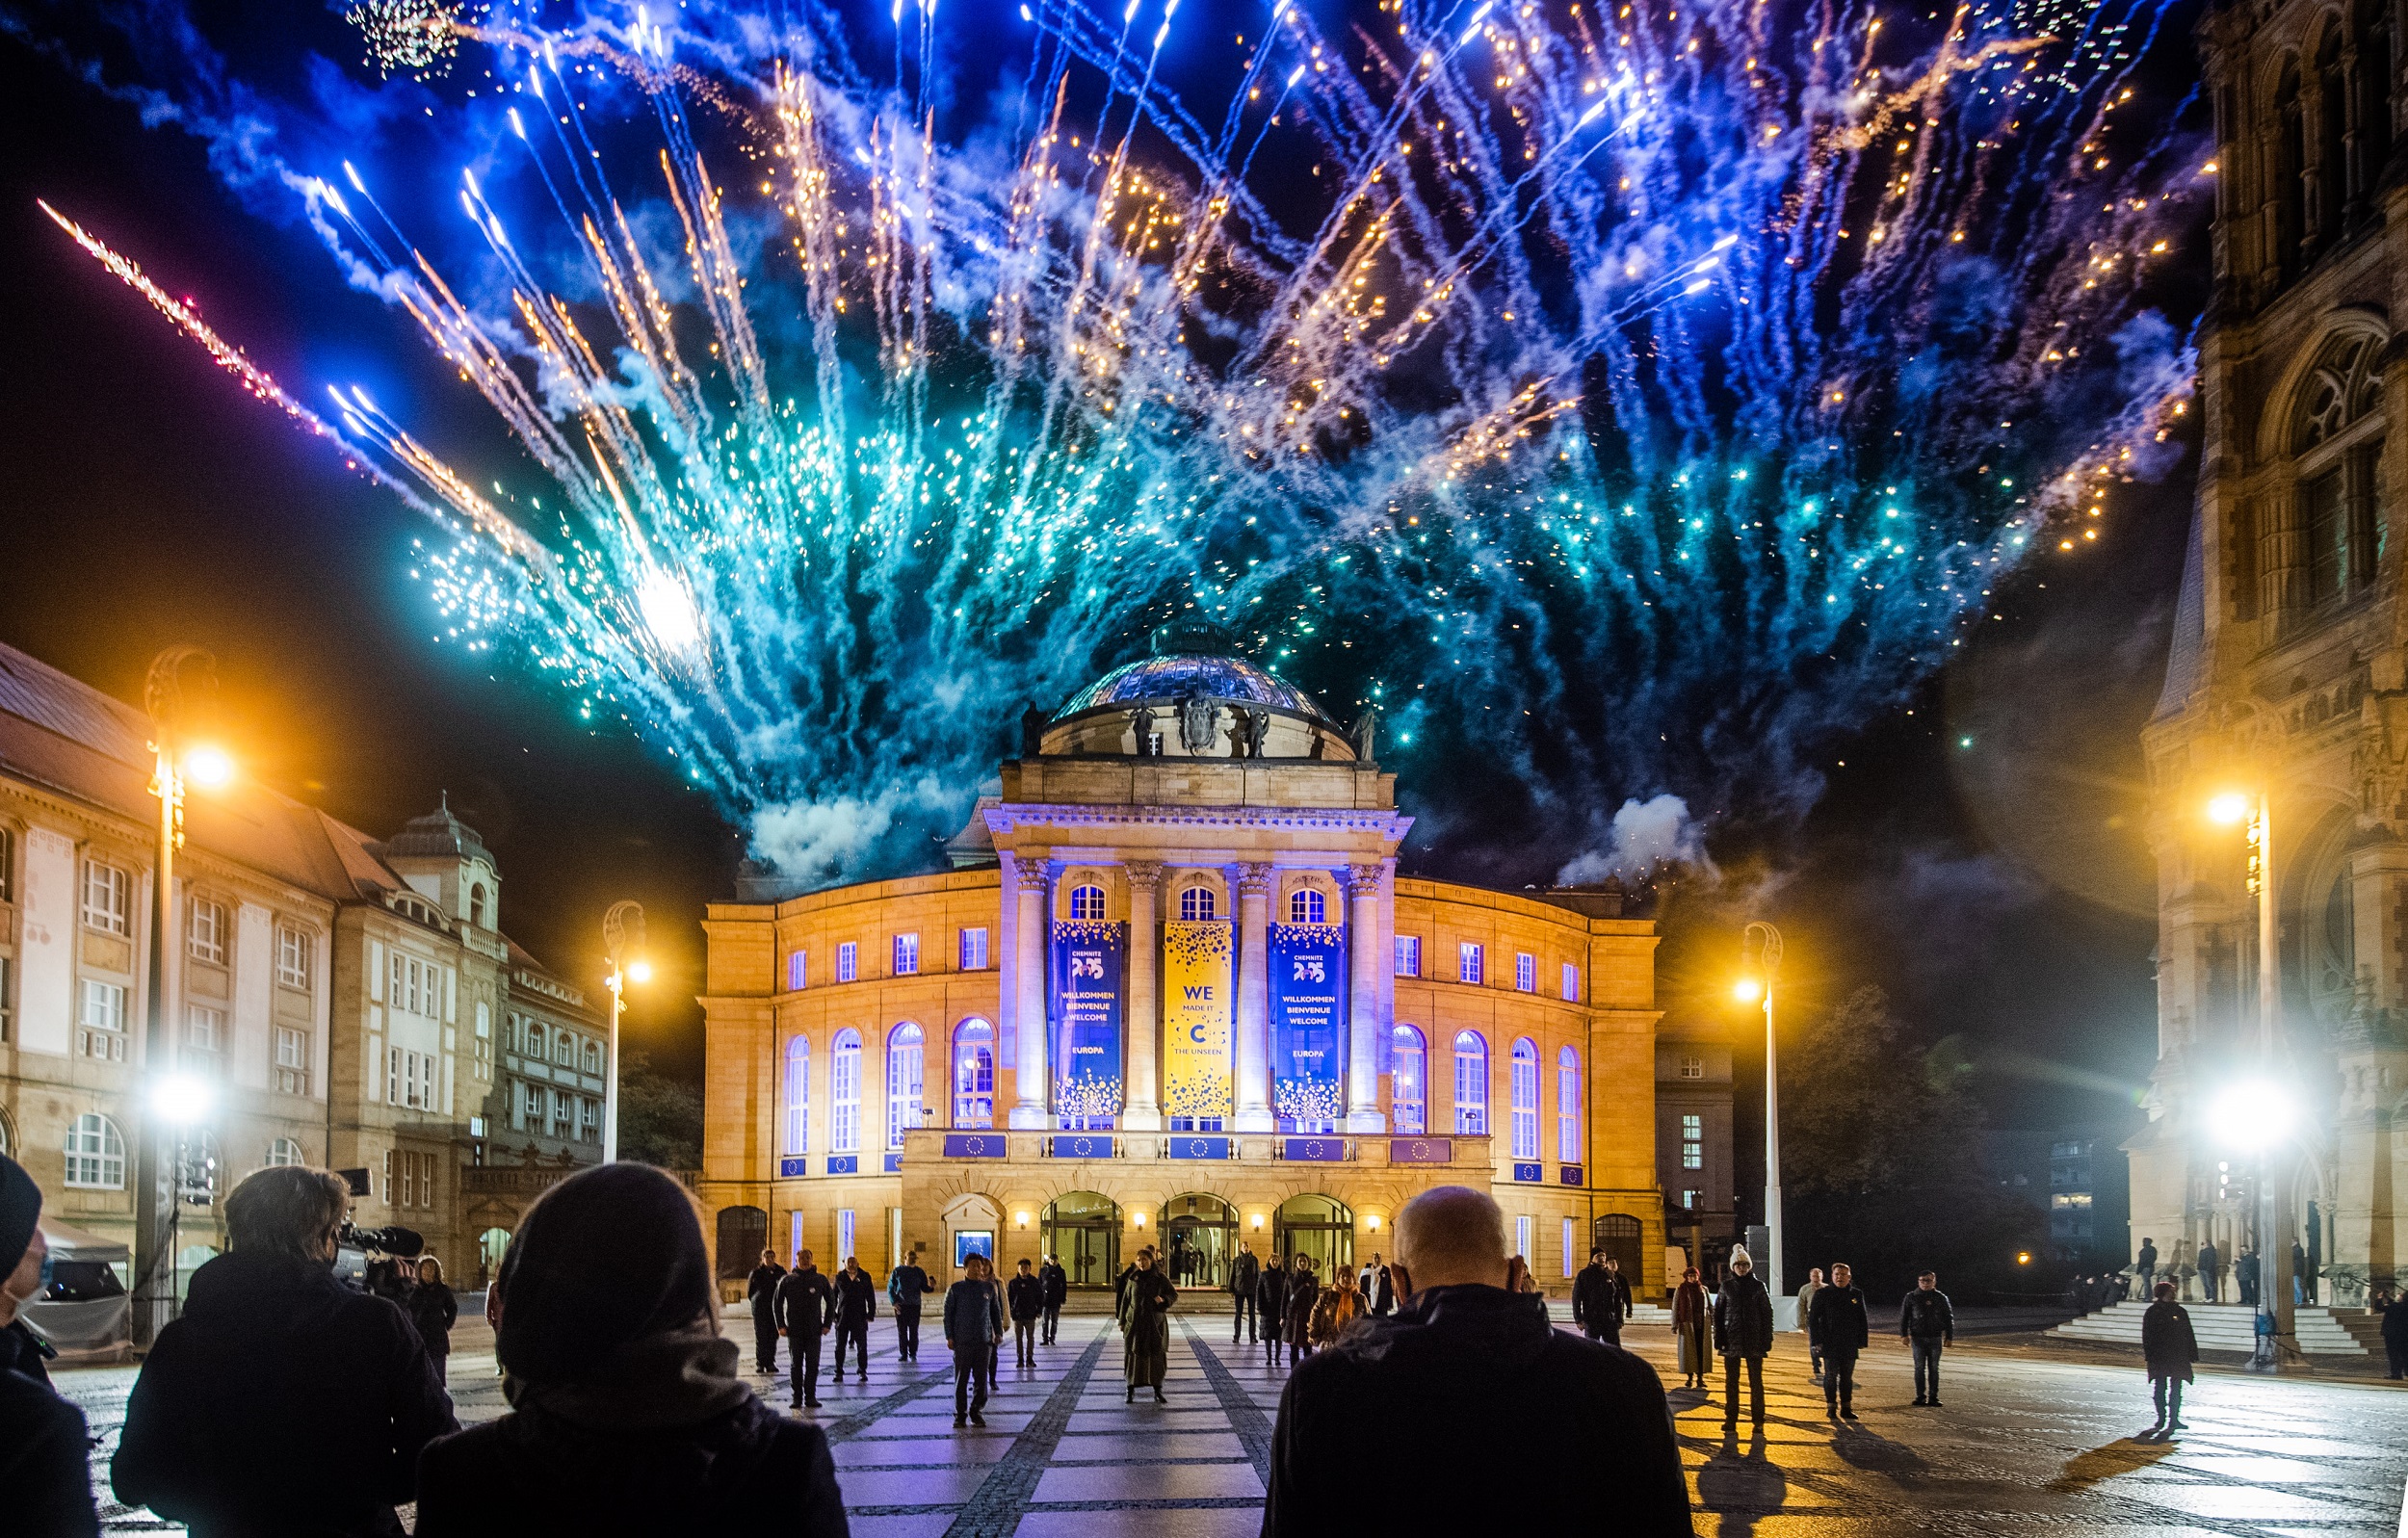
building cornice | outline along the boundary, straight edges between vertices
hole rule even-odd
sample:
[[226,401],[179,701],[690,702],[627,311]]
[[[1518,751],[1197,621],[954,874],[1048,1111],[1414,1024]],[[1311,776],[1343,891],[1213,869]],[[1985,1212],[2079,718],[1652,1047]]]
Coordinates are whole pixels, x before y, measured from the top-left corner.
[[1282,830],[1375,834],[1400,842],[1415,819],[1392,809],[1217,805],[1190,807],[1122,804],[1006,803],[984,808],[982,815],[991,832],[1000,836],[1030,829],[1065,827],[1145,826]]

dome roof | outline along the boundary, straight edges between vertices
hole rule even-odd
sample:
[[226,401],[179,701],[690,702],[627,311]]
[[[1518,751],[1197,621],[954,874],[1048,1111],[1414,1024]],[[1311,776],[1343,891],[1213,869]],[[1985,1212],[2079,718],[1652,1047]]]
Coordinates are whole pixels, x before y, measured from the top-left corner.
[[1148,701],[1166,702],[1199,694],[1220,699],[1263,705],[1326,721],[1328,717],[1311,697],[1258,665],[1238,657],[1193,652],[1151,656],[1115,668],[1071,698],[1053,717],[1059,721],[1102,707]]
[[491,856],[475,830],[459,821],[449,809],[447,792],[437,811],[408,821],[402,832],[383,846],[389,858],[458,858],[480,859],[491,864]]

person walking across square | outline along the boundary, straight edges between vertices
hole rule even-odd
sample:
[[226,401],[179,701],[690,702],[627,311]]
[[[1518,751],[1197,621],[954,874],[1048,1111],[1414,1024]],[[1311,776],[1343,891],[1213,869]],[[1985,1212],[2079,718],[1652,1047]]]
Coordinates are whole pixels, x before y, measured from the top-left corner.
[[2156,1434],[2162,1436],[2186,1428],[2180,1419],[2183,1385],[2194,1381],[2193,1366],[2199,1359],[2199,1349],[2188,1313],[2175,1298],[2175,1283],[2165,1282],[2157,1285],[2154,1300],[2142,1317],[2142,1344],[2147,1372],[2151,1380],[2157,1414]]
[[1715,1345],[1724,1357],[1726,1372],[1725,1431],[1736,1429],[1741,1369],[1744,1365],[1751,1388],[1751,1420],[1760,1429],[1767,1420],[1762,1367],[1772,1346],[1774,1334],[1771,1299],[1764,1283],[1754,1275],[1752,1258],[1743,1246],[1734,1246],[1730,1259],[1732,1272],[1715,1299],[1714,1312]]
[[1813,1301],[1813,1334],[1822,1344],[1827,1417],[1836,1420],[1858,1420],[1852,1409],[1853,1374],[1857,1359],[1870,1342],[1870,1323],[1865,1294],[1852,1284],[1852,1268],[1845,1262],[1832,1266],[1830,1284],[1817,1292]]
[[837,1309],[833,1371],[834,1380],[842,1379],[846,1350],[850,1344],[855,1351],[858,1380],[866,1381],[866,1363],[870,1321],[876,1317],[877,1285],[855,1257],[851,1259],[835,1280]]
[[1034,1271],[1031,1261],[1025,1258],[1017,1263],[1016,1273],[1007,1285],[1007,1310],[1012,1324],[1016,1349],[1016,1366],[1033,1370],[1035,1365],[1034,1352],[1043,1308],[1043,1286]]
[[1821,1267],[1812,1267],[1806,1282],[1797,1292],[1797,1331],[1806,1335],[1809,1346],[1811,1382],[1819,1386],[1822,1380],[1823,1368],[1821,1347],[1811,1330],[1811,1300],[1824,1284],[1824,1273]]
[[887,1286],[890,1307],[897,1322],[899,1360],[916,1363],[924,1297],[935,1290],[934,1285],[918,1262],[918,1251],[907,1252],[904,1262],[891,1271]]
[[1233,1296],[1233,1346],[1243,1341],[1250,1343],[1258,1340],[1260,1319],[1255,1295],[1261,1273],[1261,1264],[1249,1246],[1242,1247],[1231,1267],[1229,1290]]
[[1281,1258],[1274,1253],[1265,1266],[1257,1283],[1256,1296],[1268,1364],[1274,1367],[1278,1364],[1291,1274],[1281,1263]]
[[965,1263],[963,1279],[953,1284],[946,1293],[943,1308],[943,1325],[947,1347],[954,1354],[955,1382],[954,1426],[986,1425],[982,1412],[988,1397],[995,1348],[1003,1330],[1003,1312],[991,1279],[991,1266],[984,1256],[972,1254]]
[[1910,1342],[1916,1390],[1915,1406],[1940,1407],[1939,1390],[1940,1363],[1944,1343],[1952,1343],[1953,1313],[1948,1296],[1936,1289],[1936,1273],[1927,1270],[1919,1275],[1916,1288],[1907,1293],[1901,1307],[1899,1334]]
[[788,1340],[792,1408],[816,1408],[820,1404],[816,1393],[824,1338],[832,1324],[835,1311],[834,1292],[826,1277],[817,1270],[812,1250],[798,1251],[795,1268],[781,1277],[773,1293],[777,1329]]
[[1047,1256],[1039,1270],[1043,1300],[1043,1324],[1041,1343],[1055,1344],[1060,1315],[1066,1301],[1067,1286],[1066,1272],[1056,1256]]

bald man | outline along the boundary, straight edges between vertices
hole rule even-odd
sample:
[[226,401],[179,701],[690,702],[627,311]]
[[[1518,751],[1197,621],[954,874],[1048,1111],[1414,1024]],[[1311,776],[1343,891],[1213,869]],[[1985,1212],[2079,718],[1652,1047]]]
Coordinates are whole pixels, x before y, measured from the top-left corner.
[[[1356,1323],[1335,1345],[1297,1364],[1285,1389],[1275,1427],[1263,1538],[1322,1538],[1333,1530],[1450,1532],[1554,1530],[1573,1512],[1611,1513],[1613,1532],[1651,1537],[1694,1533],[1670,1413],[1656,1371],[1636,1355],[1553,1328],[1541,1297],[1508,1291],[1504,1216],[1491,1197],[1469,1188],[1445,1186],[1416,1196],[1397,1216],[1391,1272],[1400,1302],[1397,1315]],[[1368,1480],[1366,1469],[1400,1472]]]

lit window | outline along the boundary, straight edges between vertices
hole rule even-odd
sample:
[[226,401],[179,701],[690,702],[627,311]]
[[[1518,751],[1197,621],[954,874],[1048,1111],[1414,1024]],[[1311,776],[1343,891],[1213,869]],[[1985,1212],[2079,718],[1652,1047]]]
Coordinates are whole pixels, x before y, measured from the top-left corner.
[[89,927],[111,934],[123,935],[127,933],[129,877],[124,870],[96,861],[86,861],[83,904],[83,922]]
[[[7,957],[0,957],[0,1044],[6,1044],[13,1040],[13,960]],[[0,1147],[0,1154],[6,1154],[6,1147]]]
[[1399,977],[1417,978],[1421,977],[1421,941],[1419,936],[1395,936],[1394,974]]
[[924,1036],[919,1025],[906,1023],[901,1026],[891,1034],[886,1071],[888,1108],[888,1150],[897,1152],[903,1148],[904,1132],[921,1127],[924,1117]]
[[1699,1210],[1703,1205],[1703,1190],[1694,1188],[1685,1188],[1681,1194],[1681,1205],[1684,1210],[1692,1211]]
[[1074,889],[1070,897],[1070,916],[1075,921],[1102,921],[1106,912],[1105,893],[1101,887],[1086,885]]
[[1536,1047],[1529,1038],[1516,1039],[1511,1051],[1509,1079],[1512,1156],[1518,1160],[1536,1160],[1539,1156],[1538,1101],[1538,1072]]
[[1515,1218],[1515,1243],[1514,1254],[1522,1258],[1527,1265],[1534,1240],[1534,1218],[1530,1214],[1517,1214]]
[[72,1188],[123,1189],[125,1174],[125,1146],[119,1132],[110,1119],[94,1111],[80,1115],[71,1126],[65,1143],[65,1185]]
[[987,968],[989,932],[986,927],[965,927],[959,931],[958,966],[961,971],[980,971]]
[[858,1152],[861,1087],[860,1060],[862,1045],[857,1031],[849,1028],[839,1032],[833,1044],[832,1078],[833,1118],[831,1151],[840,1155]]
[[1180,918],[1184,921],[1197,922],[1213,920],[1217,915],[1217,899],[1213,889],[1201,885],[1186,887],[1180,894]]
[[843,983],[854,981],[857,978],[857,943],[849,941],[841,943],[837,948],[836,970],[836,982]]
[[1518,992],[1535,992],[1536,964],[1534,954],[1517,951],[1515,961],[1515,986]]
[[195,1051],[205,1054],[216,1054],[225,1049],[225,1018],[223,1010],[209,1005],[188,1004],[187,1010],[185,1044]]
[[1699,1056],[1688,1056],[1680,1058],[1680,1077],[1684,1080],[1702,1080],[1705,1076],[1703,1059]]
[[275,1048],[277,1090],[283,1093],[301,1095],[309,1093],[309,1035],[303,1030],[279,1026],[275,1030]]
[[1458,981],[1470,984],[1482,983],[1484,976],[1484,948],[1479,943],[1463,942],[1459,944],[1458,968]]
[[309,937],[306,932],[289,925],[278,925],[276,928],[276,980],[280,985],[301,990],[309,989],[311,973]]
[[1703,1169],[1702,1127],[1702,1114],[1683,1114],[1682,1119],[1682,1168],[1687,1169]]
[[1579,1162],[1581,1156],[1582,1104],[1582,1075],[1579,1056],[1576,1049],[1565,1045],[1558,1054],[1557,1085],[1558,1160],[1566,1163]]
[[225,911],[222,903],[206,899],[195,899],[187,906],[186,934],[188,952],[194,959],[212,964],[222,965],[225,958]]
[[1312,888],[1301,888],[1292,894],[1290,923],[1300,925],[1317,925],[1324,923],[1325,901],[1323,894]]
[[854,1248],[856,1232],[855,1212],[851,1209],[839,1209],[836,1214],[836,1252],[841,1264],[848,1263],[855,1258]]
[[993,1126],[995,1056],[993,1025],[982,1020],[969,1020],[960,1025],[955,1033],[954,1056],[954,1126],[958,1129],[987,1129]]
[[1569,1278],[1575,1276],[1575,1260],[1577,1244],[1575,1219],[1568,1217],[1561,1219],[1560,1245],[1562,1276]]
[[125,1005],[126,990],[119,985],[88,979],[83,982],[80,1024],[92,1030],[122,1031],[125,1025]]
[[807,1038],[798,1035],[789,1040],[785,1052],[783,1070],[783,1152],[789,1156],[800,1156],[807,1152],[809,1090],[809,1046]]
[[893,941],[893,976],[899,977],[916,975],[919,970],[919,937],[916,932],[895,934]]
[[1582,998],[1581,979],[1581,969],[1575,964],[1566,962],[1561,966],[1560,990],[1562,999],[1567,1002],[1580,1002]]
[[265,1162],[270,1167],[300,1165],[305,1162],[303,1152],[298,1142],[288,1137],[279,1137],[273,1140],[269,1147]]
[[787,988],[791,991],[799,991],[807,987],[807,951],[798,949],[790,952],[787,959]]
[[1486,1047],[1483,1039],[1476,1032],[1466,1030],[1457,1034],[1453,1040],[1455,1129],[1460,1134],[1485,1134],[1488,1130],[1488,1085]]
[[1418,1134],[1426,1132],[1426,1050],[1422,1034],[1410,1025],[1397,1025],[1392,1032],[1392,1113],[1398,1133]]

